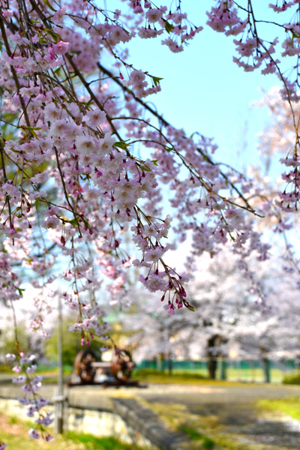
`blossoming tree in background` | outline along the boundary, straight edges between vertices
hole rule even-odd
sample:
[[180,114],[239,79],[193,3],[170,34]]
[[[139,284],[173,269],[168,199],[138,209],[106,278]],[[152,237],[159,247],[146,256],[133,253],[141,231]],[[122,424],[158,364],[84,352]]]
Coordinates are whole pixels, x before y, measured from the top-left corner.
[[[151,67],[133,67],[128,51],[131,39],[158,39],[173,52],[179,52],[203,29],[190,21],[203,22],[204,18],[187,18],[182,0],[159,6],[151,1],[120,1],[120,8],[110,12],[100,2],[86,1],[58,2],[54,0],[1,0],[0,21],[1,43],[1,117],[0,162],[2,174],[0,190],[1,216],[0,290],[2,301],[13,309],[15,301],[21,298],[26,281],[39,291],[32,301],[36,312],[31,324],[32,330],[47,335],[44,320],[53,308],[53,297],[61,295],[67,306],[77,311],[78,318],[71,331],[79,333],[83,344],[101,336],[106,339],[109,327],[104,318],[105,305],[100,305],[98,294],[102,284],[110,292],[111,300],[116,303],[126,288],[126,270],[132,263],[141,270],[140,281],[162,301],[165,309],[171,314],[184,307],[194,310],[186,293],[187,276],[165,263],[164,254],[174,245],[167,241],[173,218],[164,215],[161,192],[166,186],[174,219],[173,230],[182,241],[190,231],[193,236],[193,257],[208,251],[212,258],[229,241],[239,258],[238,266],[249,280],[259,301],[264,304],[266,299],[256,284],[254,273],[248,270],[247,259],[252,252],[260,262],[268,258],[269,245],[263,242],[253,219],[268,215],[273,218],[278,232],[291,228],[284,219],[288,213],[297,211],[299,198],[299,151],[298,118],[293,103],[297,98],[300,31],[298,22],[280,23],[280,12],[290,9],[292,18],[299,13],[299,1],[279,2],[269,7],[278,14],[278,22],[272,22],[274,37],[267,41],[258,34],[259,23],[251,0],[213,2],[207,24],[217,31],[233,37],[237,48],[236,63],[247,71],[261,70],[263,74],[277,73],[282,83],[281,94],[289,106],[294,130],[293,148],[283,161],[288,171],[284,176],[288,187],[276,198],[266,199],[260,187],[233,169],[224,169],[212,157],[216,148],[211,139],[198,134],[189,139],[181,129],[176,129],[145,103],[144,98],[160,90],[160,78],[151,73]],[[35,367],[19,347],[16,335],[16,355],[8,355],[9,360],[17,359],[15,382],[23,384],[24,398],[20,401],[27,406],[29,416],[38,415],[36,428],[29,431],[32,437],[52,438],[45,429],[52,419],[40,410],[47,401],[39,397],[40,377],[30,378]],[[134,261],[126,252],[121,239],[129,232],[139,255]],[[281,58],[291,59],[290,65],[296,68],[289,79],[281,71]],[[280,50],[276,27],[286,32]],[[158,303],[152,307],[163,314]],[[192,259],[187,264],[192,269]]]
[[[159,314],[153,308],[156,294],[151,294],[144,290],[129,290],[128,296],[133,299],[130,310],[126,313],[121,313],[120,318],[124,331],[131,331],[129,341],[133,348],[133,357],[138,360],[148,360],[163,355],[168,361],[171,355],[186,360],[196,360],[207,357],[210,378],[215,378],[218,357],[229,358],[231,349],[235,349],[239,358],[246,359],[264,360],[299,359],[299,304],[298,299],[299,289],[297,285],[298,273],[285,265],[281,255],[271,257],[260,269],[259,280],[260,288],[268,298],[268,310],[256,309],[254,301],[256,296],[241,272],[236,270],[236,261],[227,246],[212,259],[203,254],[197,261],[197,277],[189,282],[187,294],[196,309],[192,316],[187,309],[180,314],[168,315]],[[256,258],[250,258],[249,267],[257,266]]]

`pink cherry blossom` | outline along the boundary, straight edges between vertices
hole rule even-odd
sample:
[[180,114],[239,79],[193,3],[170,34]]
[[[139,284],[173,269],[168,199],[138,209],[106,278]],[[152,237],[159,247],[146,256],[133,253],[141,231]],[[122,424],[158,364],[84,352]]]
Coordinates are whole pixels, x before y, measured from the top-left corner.
[[[298,265],[287,238],[299,208],[300,194],[300,176],[298,64],[300,26],[295,21],[287,22],[284,10],[297,11],[299,2],[278,2],[270,4],[270,12],[276,12],[276,22],[260,18],[252,1],[217,0],[211,3],[207,16],[207,25],[235,44],[234,62],[247,73],[259,69],[264,76],[276,73],[282,88],[269,95],[268,103],[276,118],[268,133],[260,136],[260,150],[271,162],[278,153],[285,172],[275,186],[256,168],[244,173],[222,164],[222,157],[216,157],[217,143],[199,132],[189,136],[183,129],[172,126],[160,112],[143,98],[160,92],[167,80],[152,72],[150,58],[148,67],[135,66],[129,57],[132,39],[157,39],[173,53],[183,52],[188,43],[191,49],[205,19],[188,17],[179,1],[158,6],[147,0],[122,1],[114,11],[101,9],[95,2],[77,0],[57,6],[40,1],[34,9],[12,2],[0,15],[3,45],[0,64],[3,129],[0,140],[1,166],[0,195],[2,250],[0,254],[0,297],[13,302],[21,298],[29,279],[33,291],[29,329],[45,339],[50,335],[45,323],[54,308],[52,299],[62,297],[64,306],[76,312],[76,321],[69,329],[81,338],[82,345],[89,345],[94,337],[109,340],[110,325],[105,319],[101,292],[107,291],[107,304],[129,304],[128,295],[132,281],[130,262],[139,273],[140,283],[158,299],[151,303],[151,311],[169,322],[184,314],[191,319],[194,304],[188,288],[190,279],[194,275],[197,258],[207,255],[213,264],[229,246],[245,282],[249,297],[264,311],[268,311],[266,293],[256,275],[272,256],[270,233],[284,239],[286,252],[283,273],[287,276],[296,276]],[[46,430],[53,418],[44,408],[48,401],[39,395],[42,379],[34,374],[36,370],[35,357],[24,354],[17,342],[16,355],[7,355],[7,361],[14,361],[15,383],[22,385],[20,402],[39,425],[29,433],[34,438],[52,439]],[[188,238],[192,243],[191,255],[187,259],[188,275],[167,263],[169,251]],[[269,35],[258,24],[268,22]],[[277,39],[277,28],[284,31],[284,36]],[[236,311],[230,308],[228,322]],[[217,318],[212,314],[211,320],[217,327]],[[174,219],[164,214],[168,210]],[[263,232],[266,227],[273,232]]]

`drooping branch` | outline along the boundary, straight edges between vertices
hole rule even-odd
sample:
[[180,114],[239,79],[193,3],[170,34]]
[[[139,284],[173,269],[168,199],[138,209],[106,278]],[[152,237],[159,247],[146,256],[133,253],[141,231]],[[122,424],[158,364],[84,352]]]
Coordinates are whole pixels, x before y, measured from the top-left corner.
[[[4,155],[4,151],[1,139],[0,140],[0,146],[1,160],[3,175],[4,182],[7,183],[8,180],[6,172],[5,162]],[[9,214],[9,218],[10,228],[13,229],[13,224],[11,207],[10,202],[9,195],[6,191],[6,200],[8,207]]]
[[[100,70],[120,86],[123,91],[131,95],[134,99],[137,102],[158,119],[161,124],[165,127],[171,127],[171,125],[166,119],[140,98],[136,96],[134,92],[126,86],[120,81],[119,77],[115,76],[110,70],[105,67],[99,62],[97,64]],[[246,204],[247,208],[250,212],[255,213],[255,211],[249,203],[243,194],[237,187],[234,183],[231,182],[226,174],[220,169],[220,174],[244,202]],[[208,154],[198,147],[197,150],[208,163],[212,165],[217,165]]]
[[[20,85],[18,77],[15,68],[11,65],[10,64],[10,68],[17,90],[18,94],[22,108],[26,123],[29,132],[33,137],[33,135],[30,129],[31,127],[30,121],[26,107],[23,97],[20,92]],[[7,53],[10,58],[12,55],[8,41],[5,30],[4,23],[2,16],[0,14],[0,26],[1,32]]]
[[89,94],[91,99],[93,99],[95,103],[101,111],[105,112],[107,120],[109,123],[112,129],[113,133],[117,136],[120,141],[122,141],[122,139],[114,125],[110,117],[90,87],[88,82],[87,82],[82,74],[78,69],[72,58],[72,56],[67,53],[65,56],[72,67],[74,71],[74,72],[78,77],[84,86],[87,90]]

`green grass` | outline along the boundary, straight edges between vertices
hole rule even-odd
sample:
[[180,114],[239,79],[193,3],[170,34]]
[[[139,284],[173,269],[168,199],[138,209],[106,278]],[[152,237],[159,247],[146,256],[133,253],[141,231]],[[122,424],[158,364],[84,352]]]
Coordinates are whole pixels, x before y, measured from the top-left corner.
[[283,384],[300,385],[300,372],[298,372],[294,373],[285,375],[282,381]]
[[169,375],[162,371],[157,371],[153,369],[138,369],[133,372],[132,379],[137,380],[141,383],[168,384],[174,384],[187,385],[191,384],[198,385],[226,386],[230,385],[233,386],[245,386],[245,383],[240,381],[222,380],[211,380],[198,373],[184,372],[179,372]]
[[215,443],[212,439],[205,437],[201,434],[195,429],[190,427],[185,426],[181,426],[180,428],[179,426],[179,431],[181,431],[188,435],[189,438],[193,441],[201,441],[202,448],[205,449],[212,449],[215,447]]
[[300,420],[300,399],[297,397],[291,397],[289,398],[281,399],[277,400],[263,399],[257,401],[258,408],[271,411],[280,412],[288,415],[297,420]]
[[18,422],[18,418],[15,416],[9,416],[8,419],[8,423],[12,425],[15,424],[19,423]]
[[215,442],[212,440],[208,438],[204,438],[202,442],[202,445],[203,449],[213,449],[215,446]]
[[[209,381],[208,377],[207,370],[203,369],[187,370],[182,370],[174,369],[171,375],[169,375],[167,370],[159,371],[155,369],[137,369],[133,373],[133,378],[141,381],[159,383],[178,383],[182,384],[189,383],[198,383],[202,380],[205,381],[205,380]],[[264,382],[264,371],[260,368],[247,368],[227,367],[227,381],[237,383],[241,382],[256,383]],[[289,378],[293,379],[294,374],[284,376],[284,373],[280,370],[272,367],[271,372],[271,383],[279,383]],[[219,371],[217,371],[217,379],[213,382],[221,382],[219,375]],[[300,374],[298,374],[298,382],[292,384],[300,384]]]
[[[42,365],[38,365],[37,368],[36,372],[43,374],[50,374],[57,375],[58,373],[58,367],[56,366]],[[73,370],[73,367],[69,365],[63,365],[63,370],[64,374],[71,374]]]
[[121,443],[120,441],[112,437],[102,438],[98,438],[94,436],[87,434],[80,434],[73,432],[69,432],[64,435],[64,438],[72,440],[74,442],[79,442],[85,445],[87,449],[92,450],[137,450],[142,448],[133,444],[129,444],[131,445]]
[[173,383],[186,384],[197,383],[201,382],[207,378],[200,374],[196,374],[185,372],[178,372],[171,375],[168,374],[163,371],[157,371],[153,369],[140,369],[133,372],[132,378],[137,380],[141,382],[158,383]]
[[0,364],[0,373],[5,373],[3,374],[10,373],[12,372],[11,367],[9,364]]
[[141,448],[134,444],[125,444],[117,439],[111,437],[105,438],[98,438],[92,435],[72,432],[68,432],[62,436],[57,435],[52,441],[46,443],[43,439],[36,440],[28,437],[28,432],[32,425],[31,423],[27,423],[20,420],[14,416],[10,417],[0,414],[0,440],[8,444],[10,449],[23,450],[32,450],[45,449],[50,450],[55,448],[55,450],[138,450],[144,450]]
[[[264,373],[262,368],[243,368],[229,367],[227,370],[227,376],[228,380],[233,381],[258,382],[264,382]],[[270,373],[272,383],[281,383],[284,376],[284,373],[279,369],[275,368],[271,368]]]
[[[208,374],[206,368],[179,370],[181,369],[174,369],[171,375],[168,374],[168,369],[159,371],[155,369],[137,368],[133,373],[133,378],[141,381],[141,382],[166,383],[177,383],[182,384],[193,383],[197,384],[202,380],[208,380]],[[240,368],[231,366],[227,368],[227,381],[232,382],[264,382],[264,374],[262,368]],[[286,375],[280,370],[272,367],[271,372],[271,383],[300,384],[300,372],[293,373]],[[44,375],[46,377],[44,381],[47,384],[52,384],[57,382],[57,377],[58,371],[57,367],[46,365],[38,365],[37,372]],[[66,383],[70,381],[70,376],[74,368],[68,365],[64,365],[64,375],[66,379]],[[7,365],[0,365],[0,373],[12,375],[11,367]],[[219,381],[220,376],[219,369],[217,372],[217,381]]]
[[197,441],[201,439],[202,439],[203,436],[196,430],[193,428],[188,427],[184,426],[181,426],[179,429],[179,431],[181,431],[188,435],[191,440],[193,440]]

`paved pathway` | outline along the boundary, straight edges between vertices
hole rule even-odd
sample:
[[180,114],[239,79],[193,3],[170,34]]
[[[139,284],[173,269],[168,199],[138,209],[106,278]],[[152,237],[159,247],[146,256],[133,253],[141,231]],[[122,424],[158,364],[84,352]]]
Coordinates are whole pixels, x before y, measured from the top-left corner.
[[[238,437],[241,443],[252,444],[258,443],[262,445],[260,449],[267,450],[278,449],[282,450],[287,449],[300,450],[300,421],[285,419],[281,416],[272,415],[259,417],[255,408],[255,399],[276,399],[294,396],[300,397],[300,387],[294,386],[270,385],[255,385],[251,384],[239,385],[211,385],[207,384],[199,385],[153,385],[143,388],[103,388],[99,386],[84,386],[71,388],[73,392],[79,395],[97,397],[105,396],[118,397],[132,397],[144,399],[151,404],[158,403],[165,405],[175,405],[182,404],[186,409],[194,417],[199,417],[199,425],[201,429],[201,421],[212,418],[218,426],[227,434]],[[50,397],[53,395],[54,386],[45,386],[43,394]]]
[[264,450],[277,448],[284,449],[300,449],[300,422],[295,420],[282,418],[282,416],[270,415],[263,418],[258,416],[255,406],[255,400],[263,398],[268,399],[276,399],[300,395],[300,387],[294,386],[258,385],[254,386],[245,384],[245,386],[218,386],[214,387],[202,386],[181,386],[153,387],[144,391],[140,391],[138,395],[151,403],[173,404],[183,404],[191,414],[200,416],[199,424],[201,428],[201,419],[214,418],[217,424],[221,426],[224,432],[230,435],[238,435],[241,443],[256,444],[261,444]]

